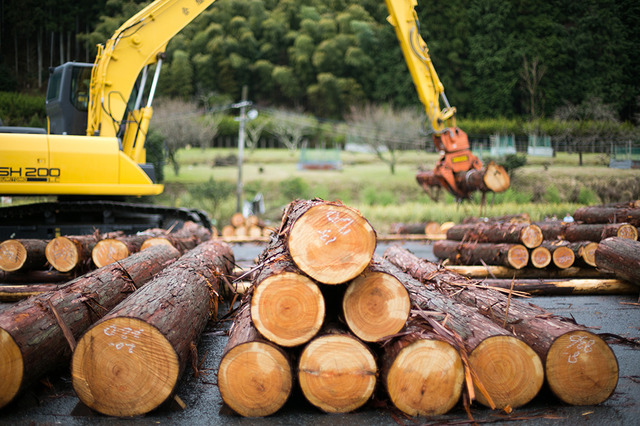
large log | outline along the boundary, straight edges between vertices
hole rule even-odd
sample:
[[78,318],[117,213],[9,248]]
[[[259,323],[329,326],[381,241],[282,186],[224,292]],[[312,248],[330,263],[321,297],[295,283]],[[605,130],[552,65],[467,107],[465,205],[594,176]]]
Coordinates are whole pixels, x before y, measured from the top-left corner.
[[576,256],[573,250],[569,246],[569,242],[562,240],[554,240],[550,241],[544,241],[541,246],[547,249],[551,252],[553,265],[560,269],[565,269],[570,267],[574,264]]
[[220,285],[225,276],[231,274],[234,262],[233,253],[228,245],[211,239],[197,246],[154,277],[152,281],[122,302],[108,314],[86,331],[79,341],[72,358],[72,384],[77,395],[85,405],[103,414],[114,416],[132,416],[144,414],[158,407],[172,395],[202,332],[210,317],[216,318]]
[[396,223],[391,223],[389,233],[392,234],[426,234],[426,226],[429,224],[425,222],[417,223]]
[[376,234],[372,226],[359,212],[340,203],[315,199],[313,200],[298,200],[291,203],[286,210],[278,233],[286,242],[289,254],[298,268],[320,283],[329,284],[337,284],[346,282],[358,276],[370,262],[376,247]]
[[564,402],[575,405],[590,405],[602,402],[609,398],[616,388],[619,373],[616,357],[604,340],[584,327],[567,318],[556,316],[534,305],[516,300],[492,289],[469,285],[467,279],[425,260],[420,259],[406,250],[393,245],[386,250],[384,256],[395,265],[430,287],[438,290],[456,300],[471,306],[497,324],[503,325],[530,345],[544,362],[546,379],[553,393]]
[[640,208],[634,207],[625,207],[589,206],[579,208],[575,211],[573,216],[575,221],[587,223],[620,223],[627,222],[634,226],[639,227],[640,225]]
[[71,349],[68,340],[74,341],[94,322],[115,306],[138,287],[142,286],[164,267],[178,257],[179,253],[175,249],[168,247],[160,247],[153,250],[132,256],[120,262],[95,270],[72,281],[58,291],[45,293],[19,302],[0,314],[0,375],[3,379],[0,383],[0,407],[6,405],[21,391],[46,373],[67,363],[71,355]]
[[251,319],[249,302],[244,302],[239,309],[229,332],[229,337],[221,357],[217,375],[219,388],[222,399],[228,406],[242,416],[249,417],[267,416],[276,412],[284,405],[290,395],[293,381],[293,375],[289,357],[280,347],[264,339],[253,325]]
[[0,285],[0,302],[16,302],[27,298],[36,295],[51,291],[59,290],[63,286],[67,284],[30,284],[26,285]]
[[378,371],[376,362],[372,352],[364,343],[344,330],[330,325],[325,328],[320,335],[311,340],[305,347],[300,356],[298,367],[298,377],[300,386],[304,395],[308,401],[325,412],[332,413],[344,413],[352,411],[364,405],[372,395],[376,384]]
[[44,269],[47,263],[45,252],[47,241],[36,239],[12,239],[3,241],[0,245],[0,270],[8,272]]
[[543,240],[542,232],[536,224],[520,223],[487,222],[483,223],[461,224],[455,225],[447,230],[447,239],[451,240],[469,242],[492,243],[498,243],[521,244],[528,248],[534,248],[539,246]]
[[551,263],[552,259],[552,255],[549,249],[541,246],[531,249],[530,255],[530,259],[531,265],[537,268],[541,269],[547,267]]
[[636,240],[638,239],[638,232],[636,227],[628,223],[596,223],[592,224],[574,223],[567,223],[560,221],[547,221],[543,222],[536,222],[536,224],[541,230],[545,240],[553,240],[560,239],[573,242],[587,241],[598,242],[606,238],[614,236]]
[[[455,174],[454,179],[458,188],[465,193],[470,194],[476,191],[487,192],[502,192],[509,188],[510,182],[510,178],[504,168],[498,167],[491,161],[487,166],[479,170],[471,170]],[[431,187],[444,187],[441,179],[432,171],[425,171],[417,174],[416,179],[419,185],[423,187],[427,193],[431,193]]]
[[63,236],[57,237],[48,242],[45,252],[48,263],[60,272],[68,272],[77,269],[88,269],[91,261],[91,253],[93,248],[100,238],[98,235],[84,235],[80,236]]
[[259,259],[259,269],[252,280],[254,289],[251,299],[251,313],[253,324],[265,338],[279,345],[288,347],[303,344],[310,340],[321,328],[325,315],[325,302],[322,294],[316,282],[300,272],[291,259],[282,240],[276,239],[262,252]]
[[94,264],[98,267],[105,266],[116,261],[121,260],[140,250],[142,245],[149,237],[142,235],[133,235],[131,236],[127,236],[115,238],[106,238],[101,240],[96,243],[92,250],[92,259]]
[[374,262],[348,285],[342,300],[342,307],[345,320],[350,330],[358,337],[366,342],[374,342],[399,332],[405,325],[409,317],[411,305],[409,294],[402,283],[398,279],[388,272],[379,263]]
[[602,270],[613,273],[619,278],[627,281],[637,286],[640,286],[640,242],[616,237],[611,237],[600,242],[595,252],[594,259],[597,267]]
[[412,319],[403,335],[384,345],[381,366],[382,381],[393,404],[404,413],[413,416],[419,415],[424,416],[439,415],[448,412],[458,401],[461,393],[464,376],[463,364],[455,345],[436,333],[424,322]]
[[529,263],[529,252],[525,246],[517,244],[467,243],[449,240],[434,241],[433,248],[434,255],[440,259],[448,261],[455,264],[463,264],[467,265],[482,264],[505,266],[516,269],[522,269]]
[[[461,339],[471,367],[475,371],[477,379],[473,381],[477,388],[476,395],[477,399],[481,404],[491,407],[505,408],[510,407],[514,408],[524,405],[533,399],[539,391],[543,383],[544,375],[541,361],[536,353],[523,341],[471,308],[425,286],[387,261],[384,265],[405,285],[411,296],[412,302],[419,310],[431,312],[434,317],[443,323]],[[486,395],[481,389],[486,389]]]
[[519,292],[525,292],[534,295],[591,295],[614,294],[637,294],[639,288],[622,280],[616,279],[568,279],[570,278],[559,279],[495,279],[491,278],[482,280],[482,285],[508,290],[512,289]]

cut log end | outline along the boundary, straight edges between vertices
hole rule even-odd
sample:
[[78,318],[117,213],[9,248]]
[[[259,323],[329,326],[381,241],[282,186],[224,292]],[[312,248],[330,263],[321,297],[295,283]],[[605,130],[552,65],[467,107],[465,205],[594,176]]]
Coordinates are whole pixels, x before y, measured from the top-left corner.
[[390,274],[379,272],[364,272],[351,283],[347,289],[343,298],[343,310],[347,324],[352,332],[364,341],[373,342],[390,335],[395,334],[403,328],[409,316],[411,304],[409,295],[403,284]]
[[[496,407],[501,409],[507,407],[517,408],[529,402],[537,395],[543,384],[544,374],[542,363],[539,357],[526,343],[512,336],[495,336],[486,339],[474,349],[469,358],[470,363]],[[476,396],[478,401],[485,406],[490,406],[489,402],[477,387]]]
[[617,237],[622,238],[634,240],[638,240],[638,229],[634,226],[630,224],[622,224],[618,229],[616,235]]
[[[579,249],[579,254],[583,261],[589,266],[596,267],[595,257],[595,253],[598,247],[598,243],[594,242],[590,242]],[[627,238],[630,239],[632,238]]]
[[20,241],[16,240],[5,240],[0,245],[0,269],[9,272],[17,271],[26,263],[28,253],[26,249]]
[[486,171],[483,178],[484,183],[489,190],[495,192],[504,192],[509,188],[510,184],[510,178],[508,174],[504,168],[498,165],[491,161],[486,167]]
[[309,209],[293,224],[288,240],[288,248],[293,260],[300,269],[319,282],[326,284],[337,284],[346,282],[358,276],[370,262],[376,247],[376,234],[369,222],[356,211],[343,205],[325,204],[319,204]]
[[526,247],[520,244],[516,244],[509,248],[507,255],[508,262],[511,267],[515,269],[522,269],[528,264],[529,260],[529,253]]
[[395,406],[406,414],[413,416],[419,415],[426,416],[443,414],[449,411],[457,402],[461,394],[464,371],[459,354],[451,345],[443,341],[422,339],[415,342],[402,349],[394,360],[387,375],[385,384],[390,398]]
[[78,248],[74,242],[68,238],[62,236],[55,238],[48,243],[45,252],[48,262],[57,270],[61,272],[68,272],[74,269],[80,261],[80,254]]
[[530,256],[531,260],[531,264],[536,268],[544,268],[551,263],[552,257],[550,250],[544,247],[535,247],[531,252]]
[[561,246],[556,248],[553,252],[552,256],[553,262],[555,266],[561,269],[565,269],[570,267],[574,264],[575,260],[575,255],[572,249],[565,246]]
[[98,324],[87,331],[79,341],[72,358],[72,381],[74,389],[81,401],[92,409],[106,415],[127,417],[145,414],[163,403],[174,391],[179,375],[179,361],[175,351],[167,339],[154,327],[139,319],[123,317],[116,317]]
[[540,227],[534,224],[529,224],[522,230],[521,235],[521,240],[524,245],[528,248],[532,249],[537,247],[541,245],[544,239],[542,231]]
[[10,334],[5,329],[0,329],[0,376],[3,380],[0,380],[0,409],[12,401],[19,391],[23,380],[23,370],[24,368],[22,354],[18,346]]
[[246,417],[256,417],[272,415],[282,407],[290,395],[293,382],[291,368],[287,359],[282,350],[266,342],[255,341],[239,345],[231,349],[222,359],[218,372],[218,384],[223,401],[231,408],[239,414]]
[[99,268],[123,259],[127,257],[131,254],[126,244],[121,241],[114,239],[105,239],[98,242],[94,247],[92,251],[92,259],[95,265]]
[[372,394],[376,383],[377,368],[375,360],[371,352],[362,342],[348,335],[325,335],[315,339],[306,346],[301,355],[299,365],[299,381],[304,395],[310,403],[328,413],[344,413],[355,410],[365,404]]
[[618,364],[615,355],[608,345],[599,337],[592,333],[585,331],[572,331],[561,336],[555,340],[548,351],[545,368],[547,380],[552,391],[563,402],[574,405],[593,405],[601,403],[610,397],[616,388],[618,380]]
[[140,250],[144,250],[152,246],[158,245],[162,245],[173,246],[171,242],[166,238],[162,237],[152,237],[154,238],[149,238],[145,240],[142,244],[140,248]]
[[300,345],[310,340],[319,330],[324,319],[325,309],[324,299],[317,285],[307,277],[293,272],[284,272],[267,278],[256,286],[251,302],[251,315],[254,326],[267,339],[277,344],[288,347]]

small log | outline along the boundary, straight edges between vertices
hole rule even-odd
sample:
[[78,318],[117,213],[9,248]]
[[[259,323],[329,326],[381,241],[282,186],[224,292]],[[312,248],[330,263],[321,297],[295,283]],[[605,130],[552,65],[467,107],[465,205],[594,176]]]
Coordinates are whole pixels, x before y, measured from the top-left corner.
[[396,279],[393,275],[387,272],[381,264],[373,263],[360,275],[353,280],[348,286],[343,297],[342,306],[345,320],[350,330],[359,338],[366,342],[374,342],[399,332],[405,325],[410,313],[411,303],[409,295],[403,284]]
[[619,373],[617,360],[613,352],[603,339],[589,331],[586,327],[577,324],[572,320],[554,315],[537,306],[514,299],[492,289],[468,285],[468,280],[450,271],[444,270],[432,263],[418,258],[409,252],[397,246],[391,246],[384,253],[385,258],[426,285],[437,289],[455,300],[471,306],[497,324],[503,325],[528,344],[540,357],[544,362],[546,379],[553,393],[564,402],[573,405],[593,405],[604,401],[610,397],[616,388]]
[[186,221],[180,229],[174,232],[169,232],[163,229],[148,230],[138,235],[146,235],[150,237],[142,243],[140,250],[143,250],[152,245],[157,244],[169,244],[173,246],[183,254],[205,241],[211,240],[212,231],[191,221]]
[[248,227],[248,237],[253,238],[257,238],[262,237],[262,232],[263,234],[262,228],[256,225],[255,225]]
[[44,269],[47,262],[45,252],[47,241],[36,239],[13,239],[3,241],[0,245],[0,270],[11,272],[22,270]]
[[504,222],[512,224],[517,223],[531,223],[531,219],[529,213],[521,213],[519,214],[507,215],[492,217],[470,217],[466,218],[461,222],[464,224],[489,223],[504,223]]
[[27,285],[0,285],[0,302],[16,302],[32,296],[41,294],[48,291],[55,291],[67,284],[29,284]]
[[[142,286],[164,267],[178,257],[178,251],[169,247],[159,247],[144,253],[137,254],[121,261],[93,271],[70,282],[57,291],[45,293],[19,302],[10,308],[0,313],[0,376],[3,380],[0,384],[0,408],[10,402],[17,394],[49,371],[67,364],[71,354],[69,339],[75,340],[94,322],[115,306],[138,287]],[[66,329],[71,335],[64,334]]]
[[95,235],[85,235],[83,236],[63,236],[57,237],[48,242],[45,251],[46,257],[50,265],[60,272],[68,272],[72,270],[87,267],[91,260],[91,253],[93,248],[100,238]]
[[507,267],[490,265],[481,266],[467,265],[446,265],[446,269],[468,278],[474,278],[478,279],[487,278],[506,278],[510,279],[515,278],[519,279],[524,278],[600,278],[605,279],[614,277],[613,273],[607,273],[591,268],[582,268],[574,266],[566,269],[554,269],[550,268],[542,269],[525,268],[519,270]]
[[434,241],[433,248],[434,255],[440,259],[445,259],[455,264],[463,264],[467,265],[478,264],[498,265],[518,269],[524,268],[529,263],[529,252],[525,246],[517,244],[466,243],[450,240]]
[[545,247],[539,246],[530,251],[530,259],[532,266],[539,269],[547,267],[551,263],[552,255],[549,249]]
[[[476,191],[487,192],[502,192],[509,188],[510,183],[510,179],[508,174],[504,168],[498,166],[491,161],[488,165],[480,170],[470,170],[465,172],[455,173],[454,178],[456,184],[460,191],[466,194],[470,194]],[[430,187],[446,187],[441,178],[432,171],[425,171],[417,174],[416,179],[419,185],[423,187],[427,193],[430,193]]]
[[250,309],[249,303],[245,303],[239,308],[229,333],[229,337],[221,358],[217,375],[219,388],[222,399],[229,407],[242,416],[251,417],[268,416],[279,410],[287,400],[291,392],[293,380],[293,375],[289,357],[283,350],[276,345],[263,339],[251,322]]
[[619,278],[627,281],[637,286],[640,286],[640,242],[632,240],[615,237],[611,237],[600,242],[595,252],[594,258],[597,267],[602,270],[613,273]]
[[377,379],[377,365],[372,352],[365,344],[352,335],[345,331],[335,327],[328,326],[320,336],[316,337],[307,344],[300,355],[298,370],[299,384],[306,399],[315,406],[328,413],[345,413],[355,410],[365,404],[369,399],[374,391]]
[[596,242],[584,241],[582,242],[573,242],[568,244],[568,246],[574,253],[576,261],[584,265],[592,267],[596,267],[595,258],[595,252],[599,244]]
[[359,212],[340,203],[314,199],[315,200],[294,201],[287,207],[279,233],[286,242],[290,256],[299,269],[320,283],[329,284],[339,284],[349,281],[359,275],[371,261],[376,245],[376,234],[372,226]]
[[426,229],[427,223],[421,222],[423,223],[391,223],[390,228],[389,234],[424,234]]
[[92,258],[93,262],[97,267],[101,267],[125,258],[136,252],[140,251],[142,244],[149,238],[144,235],[133,235],[119,238],[108,238],[98,241],[92,250]]
[[525,292],[534,295],[580,295],[625,294],[637,294],[639,289],[635,286],[625,281],[616,279],[571,279],[567,278],[563,279],[484,279],[481,285],[509,290],[513,288],[514,291]]
[[245,218],[242,213],[238,212],[237,212],[232,215],[232,216],[230,221],[231,225],[235,228],[245,225]]
[[403,412],[412,416],[428,416],[445,414],[456,404],[460,396],[464,379],[464,368],[459,354],[455,346],[433,331],[427,324],[419,322],[414,319],[409,322],[406,333],[383,346],[381,377],[392,403]]
[[235,234],[235,228],[231,225],[226,225],[222,228],[221,235],[224,237],[233,237]]
[[570,267],[574,264],[575,260],[575,254],[573,250],[569,246],[569,242],[562,240],[555,240],[551,241],[544,241],[541,247],[547,248],[551,253],[554,266],[560,269],[565,269]]
[[63,273],[56,270],[52,271],[38,270],[33,270],[31,271],[22,271],[10,272],[0,271],[0,283],[7,284],[11,283],[15,284],[24,283],[22,284],[37,283],[58,283],[72,280],[75,276],[70,273]]
[[237,237],[247,237],[248,235],[248,229],[246,226],[242,225],[237,227],[234,229],[234,236]]
[[575,211],[573,216],[575,221],[587,223],[621,223],[626,222],[636,227],[640,227],[640,208],[634,207],[626,207],[622,208],[618,207],[598,206],[588,206],[579,208]]
[[638,232],[636,227],[628,223],[603,223],[597,224],[567,223],[560,221],[548,221],[546,222],[537,222],[536,224],[542,231],[545,240],[553,240],[560,239],[573,242],[587,241],[598,242],[606,238],[614,236],[636,240],[638,239]]
[[209,240],[194,248],[154,277],[152,281],[129,297],[89,329],[78,342],[72,358],[72,382],[75,392],[83,403],[95,411],[112,416],[134,416],[144,414],[158,407],[173,394],[189,359],[194,353],[200,335],[210,317],[216,318],[219,289],[222,279],[232,272],[234,259],[230,247],[221,241]]
[[543,240],[542,232],[538,226],[534,224],[522,223],[485,223],[463,224],[455,225],[447,230],[447,239],[451,240],[469,242],[521,244],[528,248],[534,248],[539,246]]

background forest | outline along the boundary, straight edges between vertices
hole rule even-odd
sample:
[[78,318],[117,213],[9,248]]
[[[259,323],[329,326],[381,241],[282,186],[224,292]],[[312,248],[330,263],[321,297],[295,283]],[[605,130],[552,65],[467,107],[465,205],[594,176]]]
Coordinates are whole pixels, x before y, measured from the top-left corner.
[[[640,3],[633,0],[540,1],[536,0],[431,0],[418,2],[421,31],[450,100],[464,118],[518,117],[528,119],[552,116],[559,108],[589,104],[595,99],[608,106],[608,113],[618,120],[638,123],[640,82],[637,77],[640,64]],[[239,99],[243,84],[248,86],[250,99],[258,105],[303,110],[321,118],[343,119],[353,105],[368,103],[389,103],[397,107],[416,106],[419,102],[392,28],[385,20],[388,11],[383,0],[363,0],[356,2],[340,0],[218,0],[168,44],[168,64],[160,80],[162,95],[187,99],[209,99],[213,95],[233,100]],[[96,44],[107,40],[118,26],[146,3],[122,0],[0,0],[0,91],[44,94],[49,67],[68,61],[93,62]]]

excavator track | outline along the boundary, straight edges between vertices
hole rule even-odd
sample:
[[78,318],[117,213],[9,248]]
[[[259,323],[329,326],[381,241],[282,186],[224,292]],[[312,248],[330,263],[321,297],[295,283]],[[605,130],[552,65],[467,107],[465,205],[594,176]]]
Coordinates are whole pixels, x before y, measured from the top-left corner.
[[97,231],[101,233],[119,231],[131,234],[150,228],[167,228],[171,226],[180,227],[185,221],[192,221],[210,229],[212,223],[206,212],[197,209],[177,208],[163,206],[113,201],[60,201],[58,202],[46,202],[0,208],[0,241],[12,238],[35,238],[48,239],[63,235],[77,235],[90,234]]

